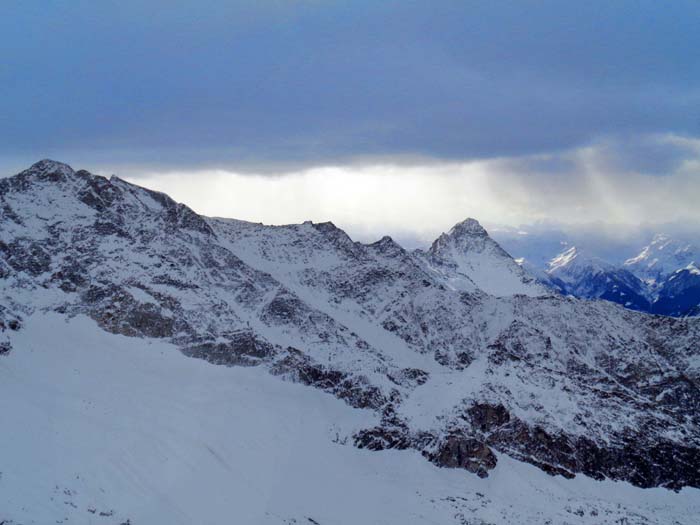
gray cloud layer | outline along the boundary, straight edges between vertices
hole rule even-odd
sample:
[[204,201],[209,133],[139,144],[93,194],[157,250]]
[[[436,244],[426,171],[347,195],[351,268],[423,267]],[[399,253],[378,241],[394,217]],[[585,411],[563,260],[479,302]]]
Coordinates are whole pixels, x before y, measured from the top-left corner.
[[[694,1],[538,2],[396,1],[315,2],[137,1],[73,2],[6,2],[0,20],[0,160],[13,167],[49,155],[80,164],[133,164],[164,168],[223,166],[261,170],[264,166],[298,166],[344,162],[355,157],[426,157],[447,160],[520,156],[567,150],[612,137],[618,157],[630,138],[671,132],[677,135],[700,136],[700,60],[696,59],[700,43],[700,3]],[[648,148],[636,141],[626,155],[656,174],[666,172],[678,156],[671,146]]]
[[[409,246],[424,245],[457,222],[469,216],[477,218],[488,226],[541,224],[539,230],[557,227],[569,232],[577,231],[612,237],[636,238],[648,230],[685,233],[698,231],[700,224],[700,141],[671,135],[644,136],[637,144],[627,143],[627,148],[618,148],[615,139],[552,154],[502,158],[465,162],[434,162],[427,164],[398,165],[389,163],[310,168],[275,177],[211,170],[140,174],[131,177],[135,182],[167,192],[202,213],[274,224],[331,220],[360,240],[374,240],[388,233]],[[650,164],[665,167],[663,176],[644,171],[649,161],[638,163],[635,151],[643,146],[662,151],[676,151],[676,156],[663,155]]]

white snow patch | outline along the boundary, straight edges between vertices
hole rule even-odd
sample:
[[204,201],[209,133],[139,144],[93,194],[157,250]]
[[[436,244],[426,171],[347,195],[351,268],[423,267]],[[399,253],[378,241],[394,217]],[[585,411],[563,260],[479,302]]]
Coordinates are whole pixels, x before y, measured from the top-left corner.
[[[482,520],[494,523],[619,523],[622,516],[647,523],[695,523],[700,511],[700,491],[686,488],[677,494],[663,489],[642,490],[625,483],[598,482],[579,476],[573,480],[549,476],[535,468],[501,455],[497,467],[485,481],[465,471],[435,468],[417,453],[408,451],[371,452],[340,444],[356,429],[376,423],[373,413],[353,409],[329,395],[304,386],[282,382],[261,369],[220,367],[183,356],[172,345],[108,334],[84,316],[67,321],[57,314],[33,315],[19,332],[12,334],[13,351],[0,359],[0,405],[4,431],[0,435],[0,519],[24,523],[119,523],[129,518],[133,524],[309,523],[332,524],[461,523]],[[111,517],[99,517],[99,512],[113,513]]]

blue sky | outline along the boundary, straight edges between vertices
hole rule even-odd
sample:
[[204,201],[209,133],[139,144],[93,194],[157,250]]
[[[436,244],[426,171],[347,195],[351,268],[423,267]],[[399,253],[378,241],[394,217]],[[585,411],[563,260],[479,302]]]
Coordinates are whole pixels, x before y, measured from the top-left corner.
[[297,172],[324,166],[386,164],[424,166],[495,160],[535,182],[544,178],[559,186],[580,184],[580,153],[594,148],[611,176],[638,175],[667,178],[697,159],[696,137],[700,137],[700,1],[533,2],[412,1],[131,1],[3,1],[0,26],[0,170],[11,173],[42,157],[53,157],[87,169],[109,169],[130,175],[186,171],[192,174],[214,169],[263,174]]

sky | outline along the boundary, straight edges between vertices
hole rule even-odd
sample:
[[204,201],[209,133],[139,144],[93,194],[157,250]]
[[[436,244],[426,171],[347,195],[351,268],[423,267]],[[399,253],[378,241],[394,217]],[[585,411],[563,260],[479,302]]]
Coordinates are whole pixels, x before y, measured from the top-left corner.
[[330,219],[362,238],[388,233],[407,239],[426,239],[469,215],[493,225],[601,223],[606,226],[669,225],[700,226],[700,7],[697,1],[534,2],[416,1],[256,1],[28,0],[4,3],[0,9],[0,174],[11,175],[41,158],[53,158],[97,173],[112,174],[171,194],[199,212],[272,223]]

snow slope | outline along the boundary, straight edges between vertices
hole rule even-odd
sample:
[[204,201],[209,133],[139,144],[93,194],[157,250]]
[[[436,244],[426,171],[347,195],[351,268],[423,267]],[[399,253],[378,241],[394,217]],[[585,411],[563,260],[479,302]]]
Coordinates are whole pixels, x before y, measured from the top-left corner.
[[453,523],[533,524],[550,523],[589,524],[692,524],[700,512],[700,490],[687,488],[677,493],[661,489],[639,489],[625,483],[551,477],[536,468],[501,456],[489,479],[481,479],[461,470],[437,468],[412,451],[371,452],[350,446],[352,432],[377,418],[371,410],[357,410],[323,392],[276,379],[260,368],[223,367],[187,358],[169,343],[110,334],[82,315],[67,321],[63,315],[48,313],[27,317],[24,328],[11,334],[14,351],[0,360],[0,405],[4,432],[0,433],[0,522],[16,524],[74,523],[88,524],[219,525],[224,523],[354,525],[360,523],[392,524]]

